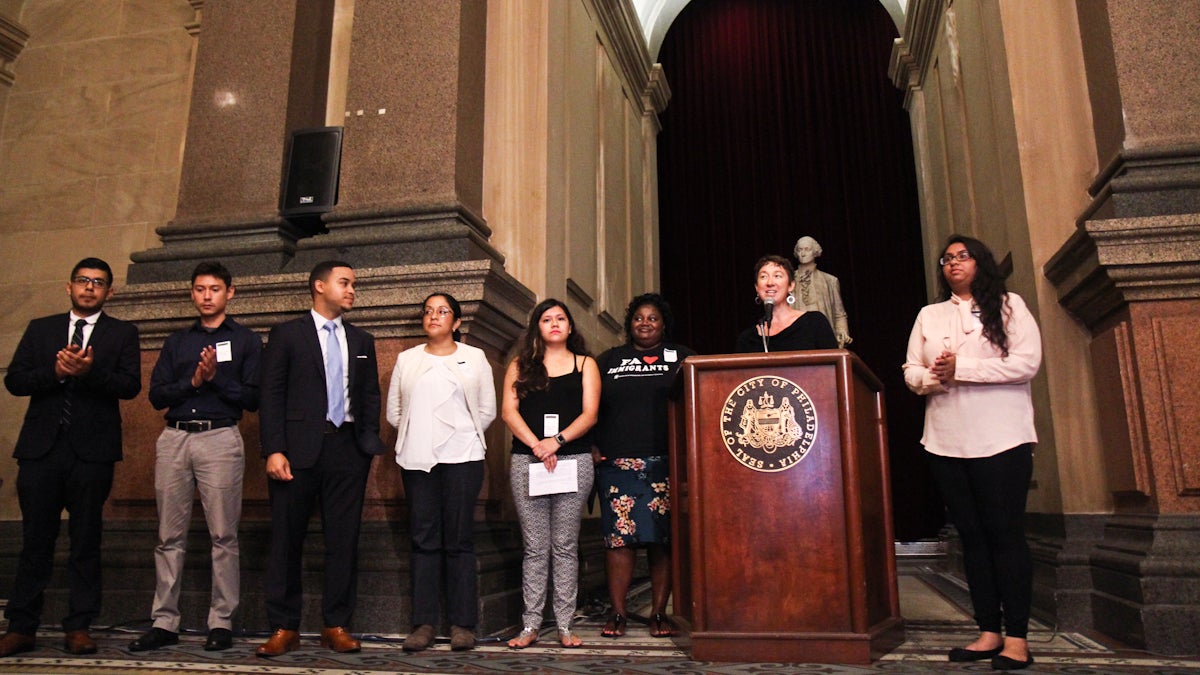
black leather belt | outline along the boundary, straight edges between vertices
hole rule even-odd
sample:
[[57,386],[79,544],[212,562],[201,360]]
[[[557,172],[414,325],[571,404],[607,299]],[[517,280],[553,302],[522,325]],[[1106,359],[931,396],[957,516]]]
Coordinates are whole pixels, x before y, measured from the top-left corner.
[[166,422],[168,427],[191,433],[203,432],[237,425],[237,420],[231,419],[217,419],[215,420],[190,420],[170,421]]

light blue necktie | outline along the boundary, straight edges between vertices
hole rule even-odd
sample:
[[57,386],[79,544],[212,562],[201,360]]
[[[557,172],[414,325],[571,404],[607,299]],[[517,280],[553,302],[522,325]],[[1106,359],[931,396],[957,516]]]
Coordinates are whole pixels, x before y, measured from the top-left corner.
[[325,364],[327,384],[328,418],[334,425],[340,427],[345,419],[345,406],[343,386],[343,368],[340,345],[337,335],[335,322],[329,320],[323,327],[329,333],[326,345],[326,353]]

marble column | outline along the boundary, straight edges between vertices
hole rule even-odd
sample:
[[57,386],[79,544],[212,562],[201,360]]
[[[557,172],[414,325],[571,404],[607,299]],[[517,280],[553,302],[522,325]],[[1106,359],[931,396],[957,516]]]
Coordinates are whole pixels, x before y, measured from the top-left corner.
[[360,264],[389,264],[489,258],[502,261],[502,256],[487,242],[491,234],[482,217],[484,65],[486,29],[486,3],[479,0],[429,0],[398,2],[390,0],[356,0],[351,43],[339,203],[324,219],[329,234],[302,241],[296,259],[317,260],[333,250],[352,250]]
[[290,130],[324,124],[326,87],[313,84],[327,78],[333,0],[252,3],[210,0],[203,3],[178,205],[174,220],[157,230],[162,246],[133,254],[128,279],[132,283],[187,279],[198,259],[221,258],[235,275],[269,273],[283,269],[294,257],[295,242],[307,232],[280,218],[278,208],[286,144]]
[[1104,632],[1157,653],[1194,653],[1200,649],[1200,557],[1200,389],[1194,387],[1200,373],[1200,231],[1200,81],[1200,46],[1195,39],[1200,17],[1190,3],[1115,1],[1106,3],[1078,3],[1100,164],[1104,167],[1091,186],[1092,203],[1077,219],[1077,230],[1045,267],[1046,276],[1058,287],[1060,303],[1090,330],[1092,359],[1098,398],[1103,408],[1104,460],[1116,511],[1091,555],[1094,626]]

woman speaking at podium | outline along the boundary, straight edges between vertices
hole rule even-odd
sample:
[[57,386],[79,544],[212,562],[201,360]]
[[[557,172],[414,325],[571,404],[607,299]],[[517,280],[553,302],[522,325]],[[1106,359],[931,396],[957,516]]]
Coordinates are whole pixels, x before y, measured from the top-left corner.
[[742,353],[826,349],[837,349],[838,343],[828,320],[821,312],[796,310],[789,304],[794,302],[794,269],[789,259],[776,255],[767,255],[759,259],[755,266],[755,302],[763,307],[762,317],[752,326],[743,331],[737,338],[735,352]]
[[975,238],[951,235],[939,260],[942,301],[921,309],[910,336],[904,368],[905,383],[916,393],[927,397],[923,442],[933,477],[962,542],[967,580],[981,637],[965,647],[950,650],[949,661],[963,662],[990,659],[993,670],[1015,670],[1033,664],[1026,640],[1032,593],[1032,562],[1024,531],[1026,496],[1032,473],[1032,456],[1036,438],[1030,383],[1040,366],[1042,352],[1038,327],[1020,295],[1006,291],[1003,277],[990,250]]

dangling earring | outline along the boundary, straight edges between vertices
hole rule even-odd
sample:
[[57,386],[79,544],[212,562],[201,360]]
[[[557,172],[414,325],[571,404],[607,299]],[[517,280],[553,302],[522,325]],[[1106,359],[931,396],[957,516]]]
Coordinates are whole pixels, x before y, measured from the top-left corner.
[[786,299],[787,303],[790,305],[794,305],[796,301],[796,297],[792,294],[789,294]]
[[754,298],[755,305],[756,304],[761,305],[762,301],[760,297],[756,294]]

